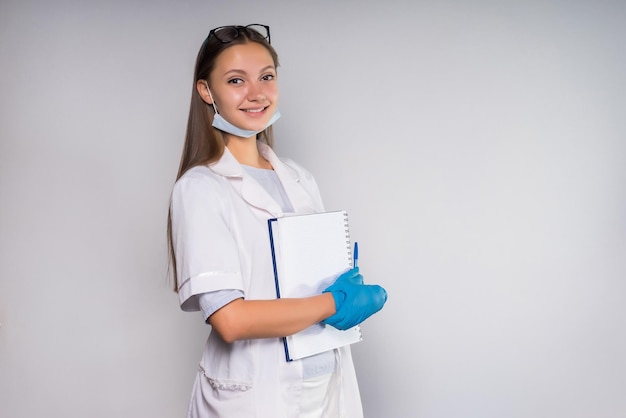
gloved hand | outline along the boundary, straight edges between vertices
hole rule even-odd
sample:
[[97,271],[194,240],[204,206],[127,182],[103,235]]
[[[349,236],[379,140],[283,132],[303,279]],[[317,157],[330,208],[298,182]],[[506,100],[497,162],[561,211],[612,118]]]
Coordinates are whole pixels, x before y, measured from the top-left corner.
[[331,292],[335,301],[336,313],[322,322],[341,330],[345,330],[353,327],[359,324],[382,308],[387,299],[387,293],[383,288],[377,285],[367,285],[363,284],[363,278],[359,273],[359,268],[354,268],[340,275],[333,284],[323,291],[325,292]]

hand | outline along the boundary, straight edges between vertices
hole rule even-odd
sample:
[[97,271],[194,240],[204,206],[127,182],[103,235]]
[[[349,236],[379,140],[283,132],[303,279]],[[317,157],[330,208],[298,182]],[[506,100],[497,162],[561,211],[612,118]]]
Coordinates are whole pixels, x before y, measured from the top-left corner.
[[359,268],[354,268],[340,275],[333,284],[323,291],[330,292],[335,300],[336,313],[322,322],[341,330],[345,330],[353,327],[359,324],[382,308],[387,299],[387,293],[381,286],[375,285],[367,285],[363,284],[363,278],[359,273]]

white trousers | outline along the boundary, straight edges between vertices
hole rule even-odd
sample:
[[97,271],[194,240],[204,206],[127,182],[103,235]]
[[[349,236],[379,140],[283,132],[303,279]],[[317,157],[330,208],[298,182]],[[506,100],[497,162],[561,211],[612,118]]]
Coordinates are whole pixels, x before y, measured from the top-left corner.
[[340,418],[339,407],[339,393],[337,389],[331,382],[335,376],[333,373],[329,373],[303,380],[303,386],[300,407],[300,418]]

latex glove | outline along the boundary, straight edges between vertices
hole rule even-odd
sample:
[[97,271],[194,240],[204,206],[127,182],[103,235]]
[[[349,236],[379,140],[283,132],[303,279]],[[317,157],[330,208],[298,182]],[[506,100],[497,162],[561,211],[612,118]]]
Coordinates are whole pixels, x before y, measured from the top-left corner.
[[344,273],[338,277],[334,284],[325,289],[324,292],[331,292],[335,301],[336,313],[322,322],[338,329],[343,330],[349,329],[359,324],[381,309],[387,300],[387,292],[381,286],[375,285],[367,285],[363,284],[363,279],[357,267]]

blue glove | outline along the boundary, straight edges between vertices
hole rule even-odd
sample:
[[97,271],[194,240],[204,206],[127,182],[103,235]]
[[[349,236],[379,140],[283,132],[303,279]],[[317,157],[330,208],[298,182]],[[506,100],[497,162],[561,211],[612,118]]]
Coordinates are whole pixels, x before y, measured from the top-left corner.
[[335,301],[336,313],[322,322],[341,330],[349,329],[359,324],[382,308],[387,299],[387,293],[383,288],[377,285],[367,285],[363,284],[363,278],[359,273],[359,268],[354,268],[340,275],[333,284],[323,291],[325,292],[331,292]]

